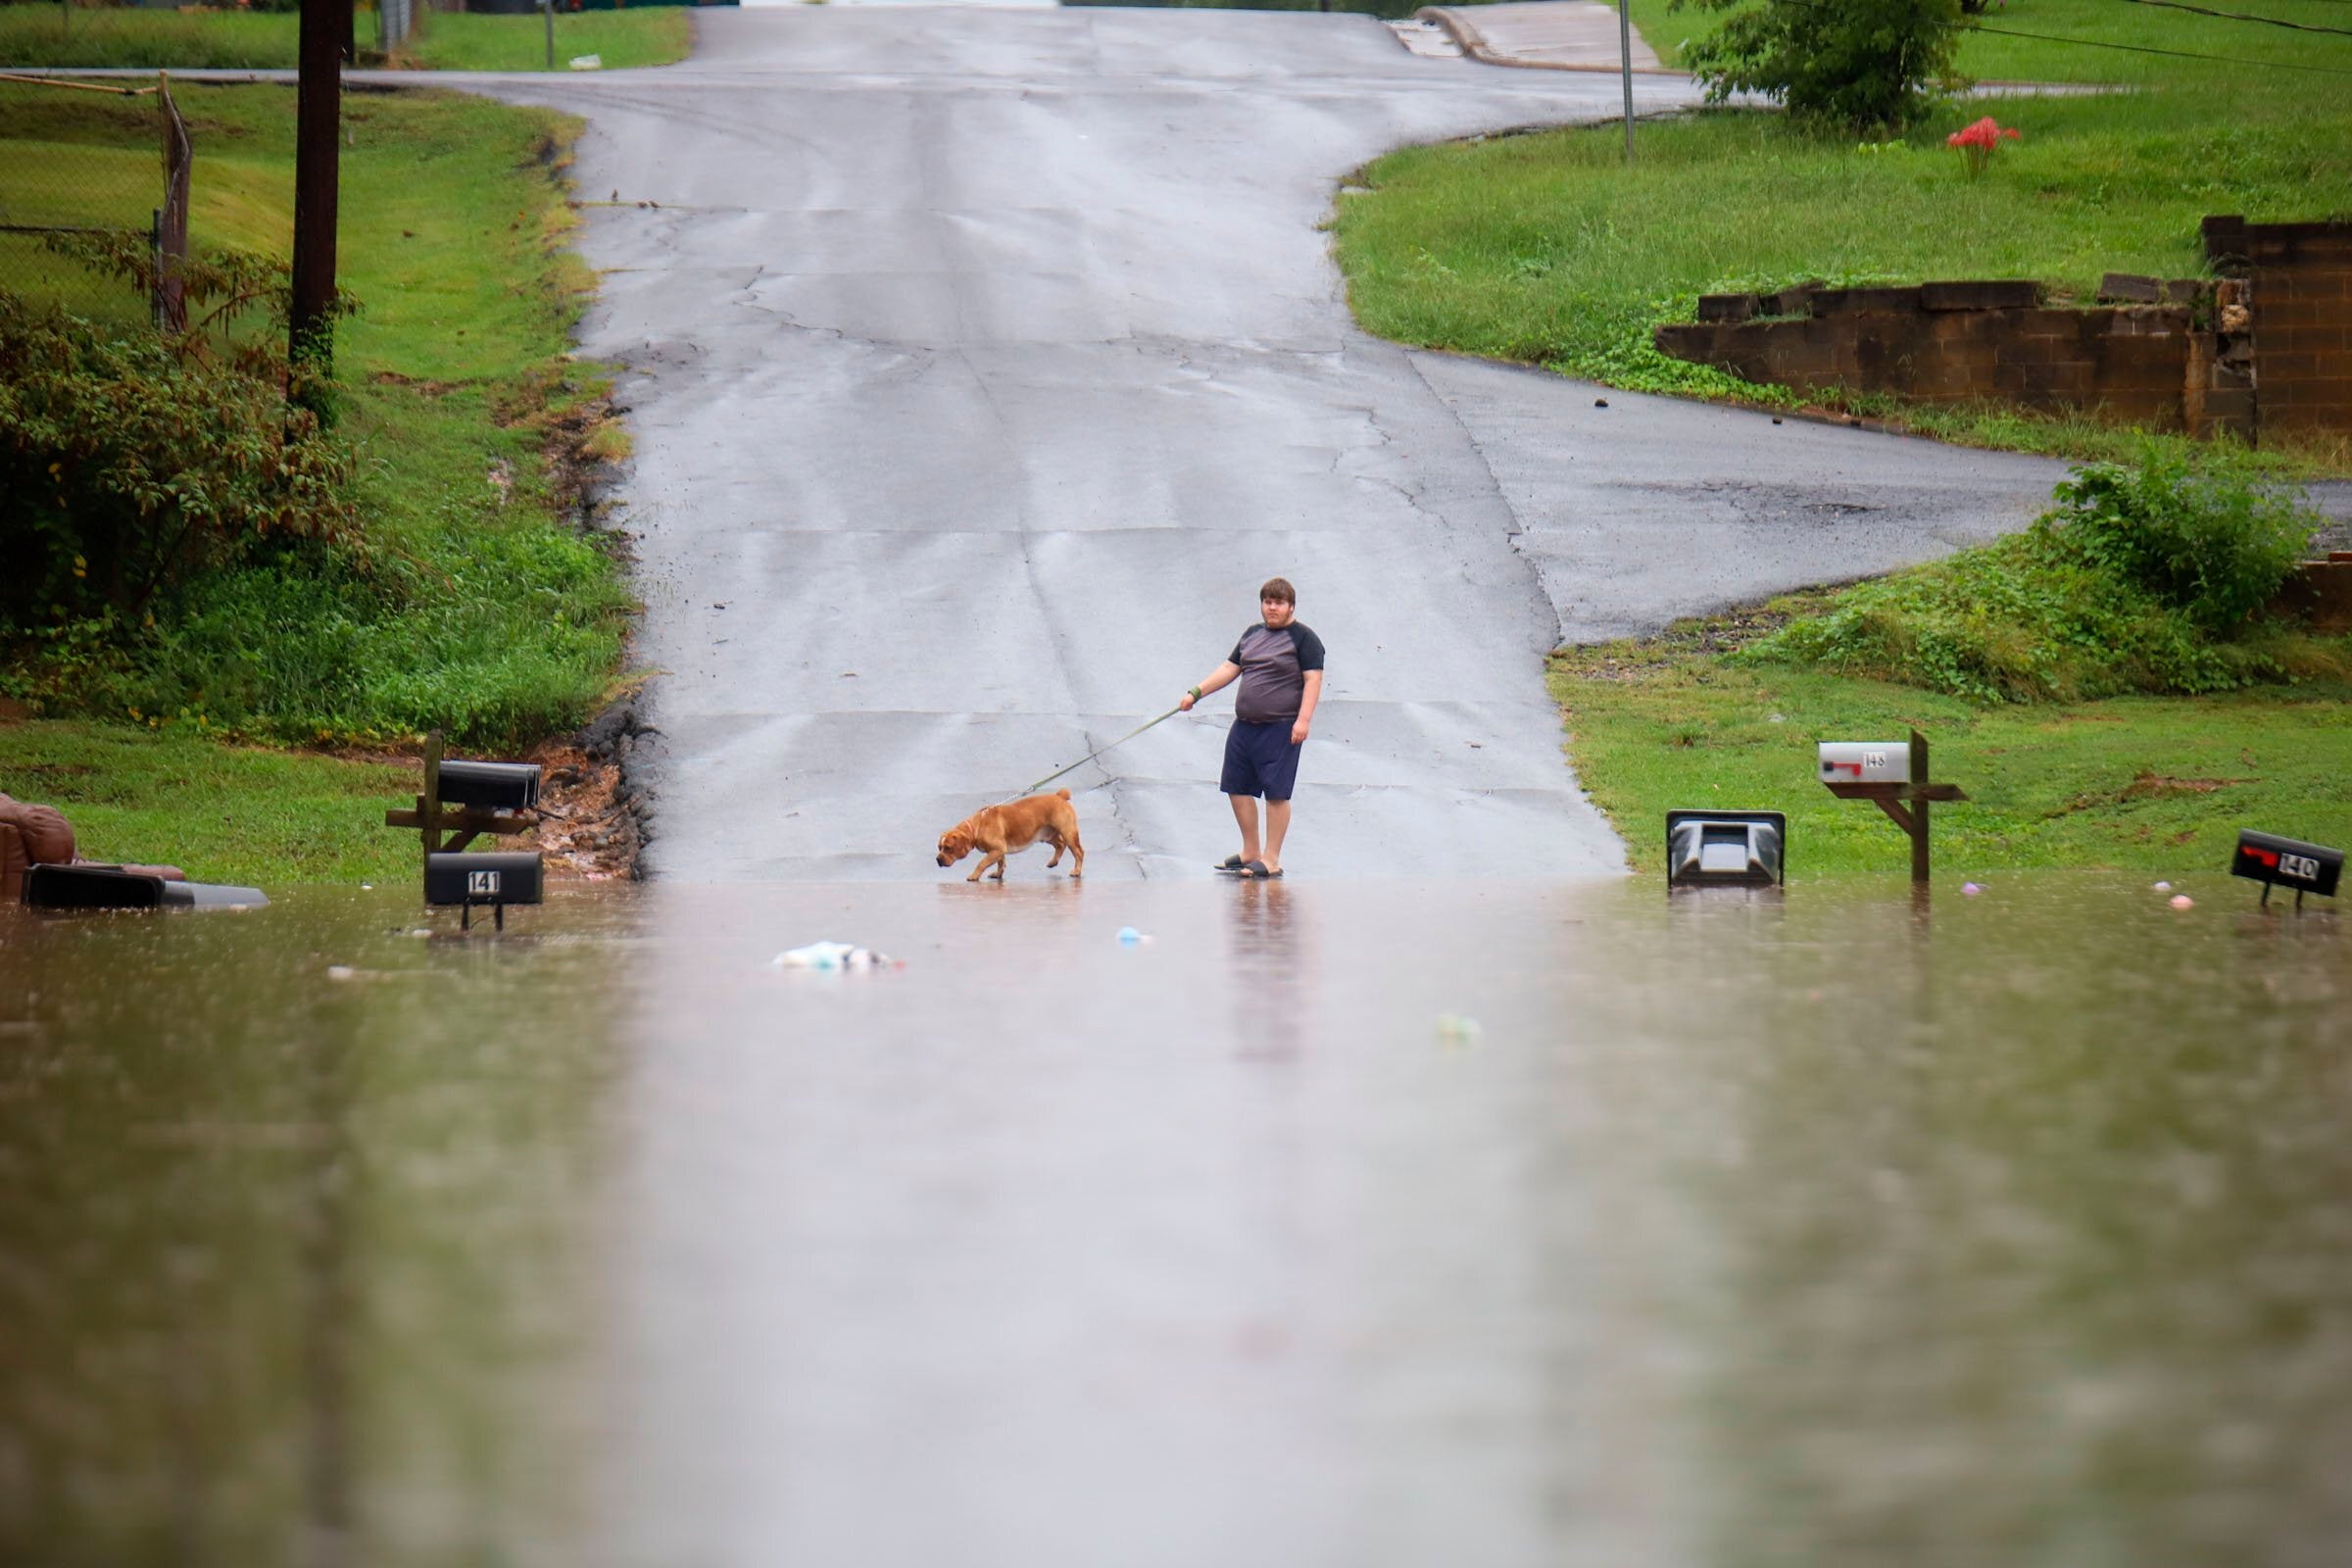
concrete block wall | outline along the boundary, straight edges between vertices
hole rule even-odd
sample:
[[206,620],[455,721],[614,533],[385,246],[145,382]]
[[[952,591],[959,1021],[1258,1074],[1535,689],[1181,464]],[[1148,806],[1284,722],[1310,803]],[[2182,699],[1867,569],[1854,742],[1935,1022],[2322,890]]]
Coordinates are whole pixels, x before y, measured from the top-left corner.
[[2352,223],[2249,224],[2239,218],[2209,218],[2203,226],[2209,261],[2219,279],[2159,279],[2108,274],[2095,310],[2045,306],[2032,281],[1971,281],[1834,290],[1806,285],[1773,294],[1702,297],[1697,323],[1661,326],[1654,336],[1659,351],[1815,396],[1836,388],[1890,393],[1927,404],[1994,399],[2042,410],[2096,409],[2118,421],[2201,435],[2302,431],[2352,433]]
[[1750,380],[1787,385],[1809,396],[1837,388],[1887,392],[1927,404],[1999,399],[2043,410],[2100,407],[2112,417],[2157,429],[2187,430],[2191,412],[2186,390],[2197,325],[2195,308],[2186,304],[2133,305],[2100,311],[2044,307],[2032,281],[1935,282],[1917,287],[1803,291],[1798,297],[1710,296],[1702,300],[1699,323],[1661,325],[1654,337],[1660,352],[1720,367]]
[[2352,433],[2352,223],[2249,224],[2239,218],[2208,218],[2202,226],[2209,260],[2215,270],[2244,277],[2250,289],[2254,381],[2261,429]]

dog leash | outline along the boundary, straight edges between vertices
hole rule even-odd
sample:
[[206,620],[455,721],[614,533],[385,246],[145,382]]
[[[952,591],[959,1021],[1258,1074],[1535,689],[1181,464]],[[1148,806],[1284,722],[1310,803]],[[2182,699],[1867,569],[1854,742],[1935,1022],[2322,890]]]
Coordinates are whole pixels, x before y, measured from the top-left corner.
[[1047,775],[1019,793],[1014,799],[1033,795],[1046,784],[1091,761],[1182,711],[1180,705],[1139,726],[1135,729],[1072,763]]

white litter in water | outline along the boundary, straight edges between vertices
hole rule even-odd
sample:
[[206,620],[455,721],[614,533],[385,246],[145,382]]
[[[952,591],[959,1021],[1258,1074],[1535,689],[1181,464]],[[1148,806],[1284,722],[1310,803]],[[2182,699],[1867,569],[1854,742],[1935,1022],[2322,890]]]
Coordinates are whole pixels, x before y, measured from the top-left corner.
[[355,977],[357,971],[353,967],[342,965],[330,965],[325,972],[329,980],[342,981],[350,980]]
[[1973,897],[1982,894],[1984,889],[1981,885],[1971,881],[1964,883],[1961,891],[1964,895]]
[[2152,884],[2152,891],[2163,894],[2172,892],[2172,883],[2160,880]]
[[804,947],[783,952],[770,960],[770,968],[806,968],[828,971],[889,967],[895,962],[888,957],[863,947],[830,941],[820,941]]
[[590,54],[572,58],[569,62],[569,68],[574,71],[593,71],[602,69],[601,54]]

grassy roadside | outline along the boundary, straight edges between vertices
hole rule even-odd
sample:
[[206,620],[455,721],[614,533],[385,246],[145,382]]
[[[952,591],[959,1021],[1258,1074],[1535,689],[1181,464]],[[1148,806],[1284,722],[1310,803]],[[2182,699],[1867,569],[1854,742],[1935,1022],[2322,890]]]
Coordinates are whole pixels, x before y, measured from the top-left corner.
[[[1805,280],[1912,282],[1933,277],[2032,277],[2087,300],[2107,270],[2180,276],[2202,270],[2197,224],[2209,213],[2240,213],[2258,221],[2304,220],[2352,210],[2352,103],[2289,75],[2097,50],[2152,91],[1957,104],[1905,140],[1872,147],[1808,135],[1768,112],[1711,111],[1643,125],[1636,167],[1627,170],[1613,130],[1576,130],[1407,149],[1367,166],[1332,220],[1351,305],[1365,327],[1396,340],[1531,363],[1615,385],[1771,405],[1788,397],[1654,352],[1648,334],[1660,320],[1690,320],[1698,294]],[[2097,423],[1983,408],[1906,414],[1915,427],[1957,441],[2082,458],[2121,456],[2119,433]],[[1974,37],[1968,63],[2013,75],[2081,75],[2084,50]],[[1981,178],[1969,179],[1943,136],[1987,110],[2023,130]],[[2094,19],[2084,0],[2049,0],[1993,17],[2053,33]],[[2346,442],[2320,438],[2280,453],[2304,473],[2352,471]],[[2196,18],[2158,12],[2138,31],[2151,46],[2174,47]],[[2351,38],[2291,45],[2298,58],[2352,67]],[[2333,0],[2281,0],[2276,10],[2342,24]],[[1693,13],[1664,17],[1654,4],[1644,19],[1670,48]],[[1881,418],[1899,412],[1887,400],[1849,396],[1835,406]]]
[[415,875],[416,837],[382,828],[382,810],[407,804],[418,787],[416,765],[227,745],[185,729],[164,732],[78,721],[0,722],[0,788],[17,798],[56,805],[73,821],[82,858],[177,863],[193,880],[266,886],[391,880]]
[[[186,586],[180,614],[140,646],[67,624],[48,629],[52,646],[0,678],[7,695],[56,712],[105,700],[155,722],[201,720],[271,739],[378,744],[438,725],[474,744],[516,744],[578,721],[612,682],[629,602],[602,536],[584,536],[558,516],[576,481],[566,466],[584,447],[612,452],[617,434],[597,420],[601,383],[567,357],[570,328],[593,281],[564,246],[573,220],[556,178],[576,121],[428,90],[352,95],[347,101],[339,263],[364,310],[338,326],[339,433],[357,455],[355,488],[373,564],[363,570],[246,571]],[[190,234],[194,245],[282,253],[290,230],[293,93],[281,86],[183,87],[179,94],[199,154]],[[147,101],[0,85],[11,136],[0,148],[0,188],[62,167],[86,186],[114,177],[152,182],[153,111]]]
[[[193,70],[294,70],[297,63],[298,17],[292,13],[186,12],[0,4],[0,68],[93,68]],[[423,31],[382,65],[420,70],[529,72],[546,70],[545,21],[542,17],[435,12]],[[606,70],[661,66],[682,60],[691,49],[692,24],[683,6],[658,6],[634,10],[559,13],[555,21],[557,70],[568,70],[569,59],[595,53]],[[363,12],[356,21],[356,43],[365,58],[375,42],[373,13]]]
[[[2293,76],[2301,67],[2330,63],[2347,41],[2187,11],[2095,0],[2010,0],[1971,20],[1979,25],[1964,38],[1957,69],[1971,80],[2132,84],[2243,81],[2266,71]],[[1678,66],[1685,45],[1711,35],[1728,16],[1690,6],[1675,9],[1674,0],[1630,0],[1633,24],[1666,67]],[[2339,0],[2266,0],[2258,6],[2210,5],[2209,11],[2249,13],[2321,26],[2343,26]],[[2327,92],[2327,77],[2313,75],[2305,86]],[[2193,54],[2224,58],[2203,61],[2184,58]]]
[[[338,434],[356,453],[354,485],[372,564],[364,570],[269,568],[222,573],[188,586],[182,615],[140,646],[64,641],[0,672],[0,691],[23,710],[87,713],[94,694],[114,693],[116,723],[0,722],[0,790],[66,808],[92,854],[173,860],[204,876],[273,884],[371,875],[401,849],[379,812],[405,793],[385,768],[222,744],[222,729],[261,739],[386,747],[436,724],[476,749],[513,751],[580,722],[613,690],[630,600],[607,536],[583,533],[571,520],[582,461],[625,452],[617,426],[604,423],[597,368],[569,360],[569,331],[594,280],[566,246],[573,219],[558,180],[577,121],[446,93],[412,91],[348,95],[339,245],[343,281],[364,303],[337,330]],[[283,253],[290,227],[293,94],[281,86],[177,89],[199,152],[191,230],[196,245]],[[103,207],[112,180],[135,196],[155,181],[152,102],[0,84],[0,198],[57,168],[71,172],[75,197]]]
[[[2179,276],[2201,271],[2198,221],[2212,212],[2287,221],[2352,213],[2352,108],[2305,64],[2352,72],[2352,41],[2106,0],[2019,0],[1983,18],[1986,26],[2271,63],[2247,66],[1977,33],[1964,43],[1962,70],[1983,78],[2130,83],[2132,93],[1961,103],[1902,141],[1867,147],[1808,134],[1771,114],[1718,110],[1643,124],[1631,171],[1614,130],[1566,131],[1403,150],[1364,169],[1335,214],[1336,254],[1362,324],[1397,340],[1526,362],[1612,384],[1773,406],[1789,397],[1654,354],[1648,333],[1659,320],[1689,319],[1698,293],[1787,284],[2023,275],[2087,300],[2107,270]],[[2340,648],[2301,662],[2318,675],[2199,696],[2128,696],[2092,702],[1983,703],[1862,675],[1727,657],[1782,624],[1829,609],[1828,596],[1799,597],[1676,626],[1648,641],[1559,651],[1547,671],[1582,782],[1618,826],[1639,868],[1659,871],[1666,809],[1708,806],[1788,810],[1794,875],[1904,874],[1904,842],[1876,809],[1832,799],[1815,783],[1813,746],[1823,738],[1896,739],[1915,726],[1936,742],[1938,774],[1964,784],[1973,800],[1936,812],[1937,866],[1954,881],[2042,867],[2116,867],[2175,878],[2219,875],[2238,824],[2337,844],[2352,836],[2352,805],[2339,784],[2352,760],[2352,692]],[[1994,409],[1906,412],[1882,399],[1849,398],[1838,407],[1976,444],[2127,463],[2184,450],[2083,418],[2058,419]],[[1942,138],[1986,111],[2025,132],[1972,181]],[[1634,0],[1634,19],[1664,60],[1720,17]],[[2303,475],[2352,471],[2352,447],[2324,440],[2271,455]],[[2342,26],[2337,0],[2277,0],[2265,14]]]
[[2337,681],[2252,687],[2209,698],[2124,698],[2081,704],[1984,708],[1905,686],[1803,670],[1736,667],[1721,657],[1819,604],[1795,595],[1767,607],[1678,623],[1656,639],[1564,650],[1550,660],[1548,685],[1564,710],[1579,780],[1617,827],[1639,871],[1662,872],[1664,811],[1681,807],[1776,809],[1789,814],[1790,875],[1907,874],[1906,841],[1873,807],[1833,799],[1815,781],[1813,746],[1824,739],[1898,739],[1915,726],[1932,740],[1936,776],[1962,784],[1971,801],[1934,809],[1937,875],[1953,882],[2040,867],[2119,868],[2171,877],[2219,877],[2240,824],[2336,845],[2352,839],[2352,801],[2340,784],[2352,764],[2352,686]]
[[[515,72],[546,70],[546,33],[544,18],[435,11],[426,29],[394,55],[389,64],[410,69]],[[619,11],[558,12],[555,28],[556,70],[567,70],[570,59],[596,54],[605,70],[646,68],[677,63],[692,51],[692,21],[687,6],[661,6]]]

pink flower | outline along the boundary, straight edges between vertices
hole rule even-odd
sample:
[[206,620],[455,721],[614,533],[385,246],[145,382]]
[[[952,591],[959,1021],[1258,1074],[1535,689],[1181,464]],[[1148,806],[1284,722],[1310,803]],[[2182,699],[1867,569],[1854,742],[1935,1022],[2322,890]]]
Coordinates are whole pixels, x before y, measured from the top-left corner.
[[1993,117],[1986,117],[1947,136],[1947,145],[1961,151],[1969,174],[1973,176],[1982,172],[1997,146],[2000,138],[2022,139],[2019,131],[2013,128],[1999,126]]
[[2011,139],[2022,139],[2017,129],[1999,126],[1993,117],[1985,117],[1947,138],[1947,144],[1956,147],[1980,146],[1989,150],[1997,144],[1998,138],[2005,136]]

